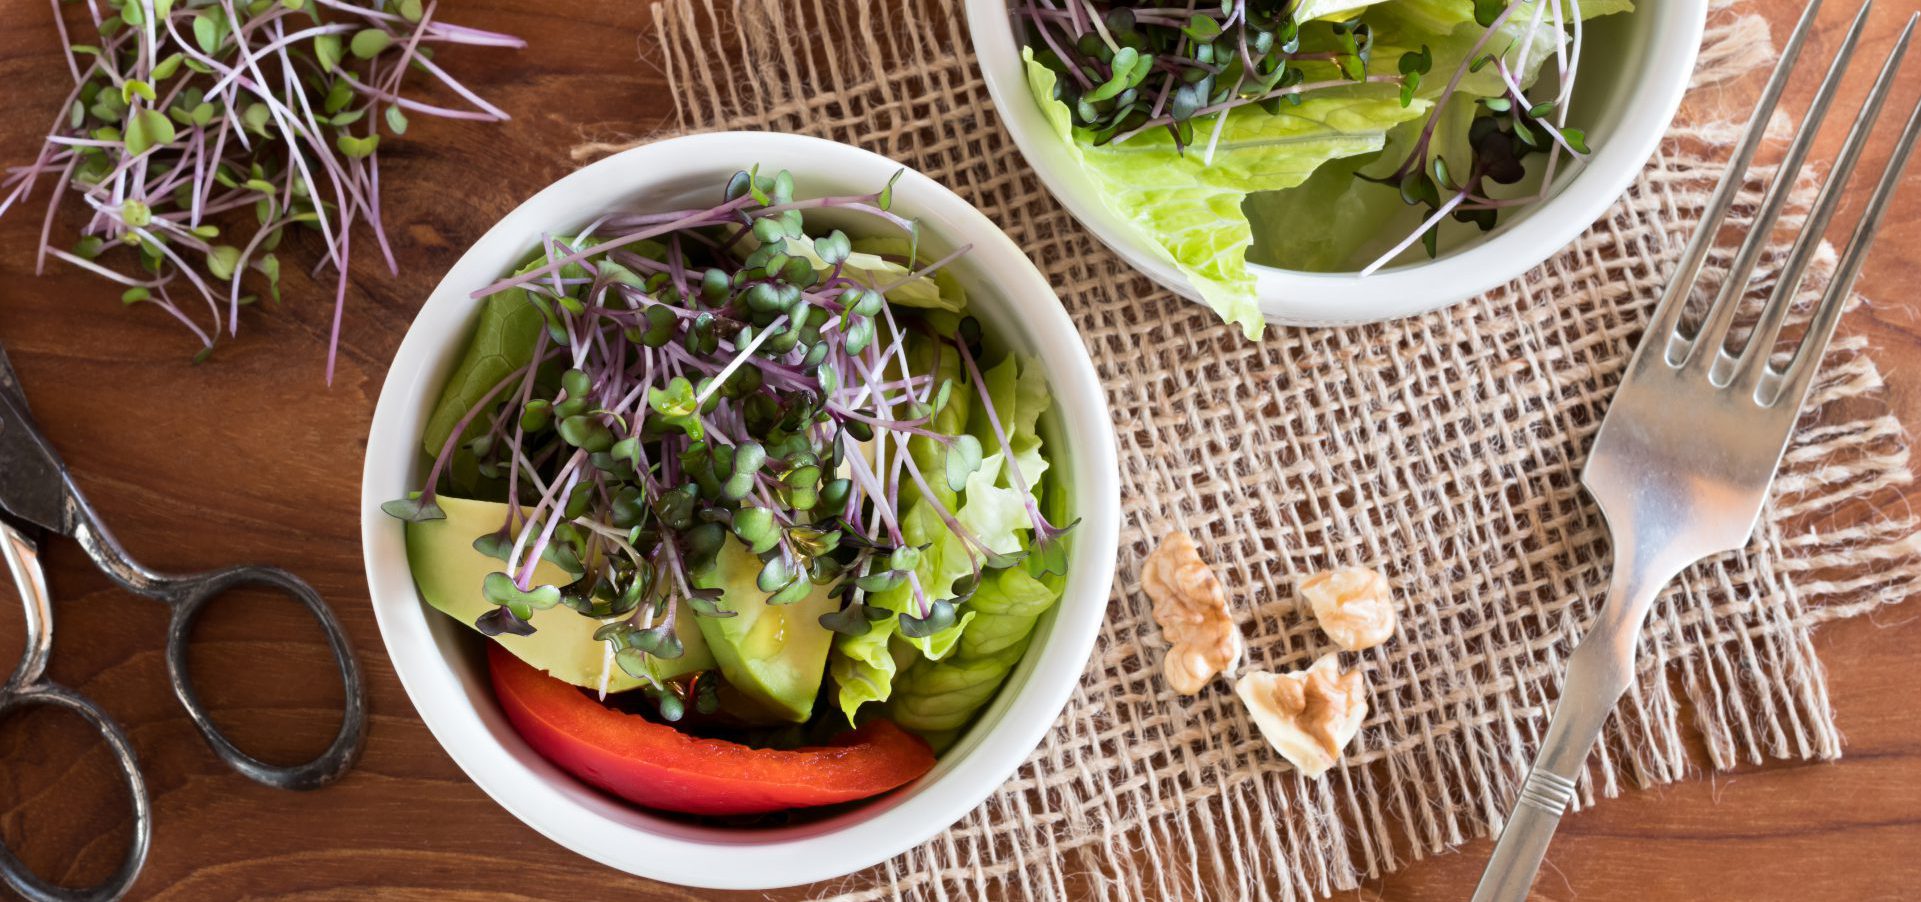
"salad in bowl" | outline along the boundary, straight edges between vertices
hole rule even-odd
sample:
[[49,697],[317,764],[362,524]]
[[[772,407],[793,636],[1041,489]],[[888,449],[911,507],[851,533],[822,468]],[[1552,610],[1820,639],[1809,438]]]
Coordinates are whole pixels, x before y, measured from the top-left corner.
[[1629,0],[1222,0],[1200,4],[1165,0],[968,0],[969,29],[994,103],[1036,174],[1070,212],[1131,265],[1187,297],[1202,301],[1253,339],[1269,320],[1286,324],[1355,323],[1420,312],[1494,288],[1563,247],[1619,197],[1656,147],[1685,90],[1705,19],[1705,0],[1636,4]]
[[[848,872],[947,825],[1004,779],[1058,710],[1087,656],[1115,554],[1112,443],[1086,361],[1059,306],[1012,309],[981,267],[1008,260],[1005,238],[947,212],[959,200],[916,174],[875,167],[882,158],[808,139],[758,134],[677,139],[637,150],[684,170],[671,187],[610,203],[524,239],[463,297],[469,324],[447,345],[439,379],[385,390],[415,397],[405,449],[381,449],[381,415],[368,451],[368,535],[403,555],[413,606],[382,604],[371,537],[368,563],[390,648],[415,649],[387,620],[422,613],[465,690],[446,724],[435,692],[396,661],[425,718],[458,759],[476,714],[507,756],[555,770],[642,817],[640,832],[669,845],[693,834],[780,849],[793,869],[688,875],[690,862],[581,850],[637,873],[707,886],[772,886]],[[791,844],[888,820],[891,808],[916,810],[879,841],[799,864]],[[461,763],[517,814],[516,787],[498,780],[497,763]],[[983,758],[963,788],[932,792],[972,758]],[[808,172],[841,157],[861,164],[817,179]],[[932,190],[953,204],[900,203],[901,195]],[[1029,304],[1036,299],[1018,271],[1003,274]],[[572,828],[521,815],[559,840]],[[745,157],[755,144],[771,145],[764,168]],[[716,169],[715,150],[744,165]]]

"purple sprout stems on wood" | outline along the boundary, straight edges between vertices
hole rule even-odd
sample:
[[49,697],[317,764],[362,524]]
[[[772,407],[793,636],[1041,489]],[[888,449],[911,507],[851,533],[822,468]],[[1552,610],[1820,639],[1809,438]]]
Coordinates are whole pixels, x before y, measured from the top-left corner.
[[[345,0],[189,5],[168,0],[81,4],[98,43],[75,42],[58,0],[52,6],[73,84],[35,161],[8,169],[0,215],[31,196],[43,176],[54,182],[42,224],[36,272],[50,256],[123,285],[125,303],[154,303],[188,329],[201,344],[196,362],[210,354],[221,333],[237,334],[239,309],[263,290],[278,301],[282,262],[275,253],[289,227],[317,229],[324,249],[313,271],[331,268],[337,273],[325,378],[333,380],[346,297],[352,233],[364,220],[390,273],[398,270],[381,218],[379,143],[408,128],[408,113],[480,121],[504,121],[508,115],[454,79],[432,59],[439,46],[522,48],[519,38],[436,21],[437,3],[401,0],[376,8]],[[472,108],[422,102],[400,94],[409,71],[421,74]],[[85,214],[76,243],[56,246],[52,229],[63,202]],[[182,297],[197,294],[207,304],[204,322],[181,307]]]

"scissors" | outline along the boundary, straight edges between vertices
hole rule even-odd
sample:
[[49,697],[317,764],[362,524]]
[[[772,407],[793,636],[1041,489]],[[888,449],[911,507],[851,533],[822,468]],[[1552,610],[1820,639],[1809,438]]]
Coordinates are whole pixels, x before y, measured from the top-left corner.
[[[134,835],[117,870],[103,884],[79,889],[60,886],[35,875],[0,840],[0,876],[10,888],[33,902],[110,902],[125,895],[144,864],[152,834],[150,799],[131,744],[122,729],[95,702],[45,678],[52,645],[52,604],[39,558],[41,537],[53,532],[76,540],[98,568],[125,589],[171,607],[165,654],[171,688],[214,753],[233,770],[263,785],[296,790],[314,789],[338,779],[352,767],[365,743],[366,699],[361,673],[343,629],[321,596],[307,583],[283,569],[263,566],[238,566],[189,575],[164,574],[144,568],[117,543],[71,479],[65,465],[33,421],[15,373],[0,346],[0,552],[9,567],[25,609],[25,651],[19,664],[0,689],[0,715],[32,706],[58,707],[83,718],[109,747],[131,797]],[[346,704],[339,733],[324,753],[307,763],[289,767],[272,766],[242,751],[215,726],[190,680],[186,654],[191,628],[208,601],[242,584],[278,589],[303,604],[322,626],[345,689]]]

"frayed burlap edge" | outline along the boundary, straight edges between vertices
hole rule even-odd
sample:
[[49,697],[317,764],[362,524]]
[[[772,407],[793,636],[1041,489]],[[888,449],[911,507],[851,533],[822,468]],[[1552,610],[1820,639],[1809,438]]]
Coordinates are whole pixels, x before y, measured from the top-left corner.
[[[662,0],[659,53],[682,130],[757,129],[808,133],[866,146],[930,173],[987,212],[1039,261],[1081,327],[1116,411],[1127,517],[1115,599],[1094,660],[1056,730],[1005,788],[939,839],[833,888],[844,898],[1314,898],[1495,829],[1539,741],[1567,651],[1602,599],[1606,534],[1573,479],[1606,397],[1713,182],[1740,118],[1710,101],[1774,58],[1764,21],[1718,3],[1688,106],[1632,191],[1576,245],[1507,288],[1440,313],[1383,326],[1283,332],[1256,346],[1127,271],[1045,195],[999,129],[952,0],[887,7],[871,2]],[[1644,637],[1642,673],[1582,779],[1580,803],[1688,775],[1684,722],[1705,737],[1709,765],[1838,757],[1842,745],[1811,636],[1814,625],[1910,597],[1921,584],[1913,515],[1850,516],[1898,496],[1911,479],[1906,435],[1889,414],[1864,339],[1837,339],[1751,548],[1690,570],[1656,608]],[[1158,683],[1158,639],[1133,575],[1141,555],[1170,527],[1200,535],[1241,600],[1254,665],[1299,666],[1323,645],[1290,599],[1292,576],[1331,562],[1381,566],[1409,601],[1401,638],[1360,661],[1375,682],[1375,711],[1344,768],[1309,782],[1272,757],[1225,692],[1178,700]],[[1450,479],[1458,495],[1426,496],[1400,469]],[[1460,496],[1469,519],[1456,523],[1424,512]],[[584,158],[623,147],[599,142],[575,149]],[[1811,281],[1818,288],[1833,266],[1826,253]],[[1763,285],[1779,261],[1778,250],[1762,262]]]

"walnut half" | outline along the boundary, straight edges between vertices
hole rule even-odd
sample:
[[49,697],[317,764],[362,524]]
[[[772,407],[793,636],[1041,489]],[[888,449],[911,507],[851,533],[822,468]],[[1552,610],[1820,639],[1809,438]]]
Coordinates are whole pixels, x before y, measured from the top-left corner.
[[1308,669],[1279,674],[1256,670],[1241,676],[1236,690],[1268,744],[1309,778],[1321,776],[1339,760],[1342,750],[1358,732],[1368,710],[1366,685],[1361,671],[1340,672],[1336,655],[1331,653],[1316,660]]
[[1176,532],[1166,536],[1144,562],[1140,577],[1143,590],[1153,602],[1152,613],[1170,647],[1163,661],[1164,676],[1171,687],[1184,696],[1198,693],[1217,674],[1237,666],[1243,649],[1242,635],[1232,619],[1223,587],[1202,558],[1193,539],[1184,533]]
[[1396,616],[1391,590],[1386,577],[1376,571],[1363,568],[1344,568],[1315,574],[1300,583],[1299,591],[1309,602],[1320,628],[1340,647],[1349,651],[1358,651],[1378,646],[1394,635]]

